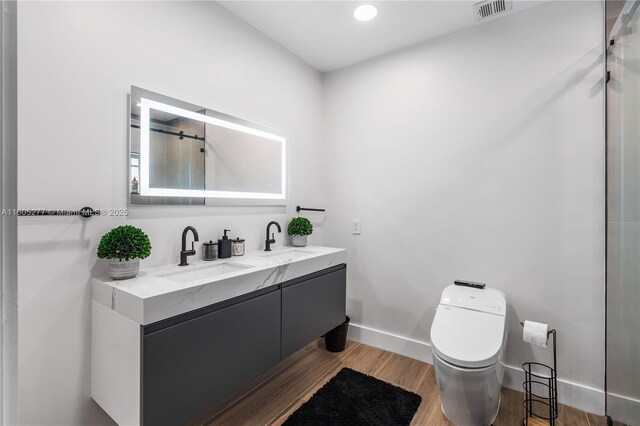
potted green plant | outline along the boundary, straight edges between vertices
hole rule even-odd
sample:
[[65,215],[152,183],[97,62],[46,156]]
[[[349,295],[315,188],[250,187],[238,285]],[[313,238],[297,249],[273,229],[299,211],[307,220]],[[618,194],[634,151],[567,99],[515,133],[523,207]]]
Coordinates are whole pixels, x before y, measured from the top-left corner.
[[287,229],[288,233],[291,237],[291,244],[296,247],[302,247],[306,246],[307,242],[307,236],[312,234],[313,230],[313,227],[311,223],[307,218],[303,217],[294,217],[289,224]]
[[103,235],[97,249],[97,254],[100,259],[108,259],[109,263],[109,274],[111,278],[118,280],[132,278],[136,276],[139,272],[140,259],[146,259],[151,253],[151,245],[148,236],[140,229],[130,225],[124,225],[112,229]]

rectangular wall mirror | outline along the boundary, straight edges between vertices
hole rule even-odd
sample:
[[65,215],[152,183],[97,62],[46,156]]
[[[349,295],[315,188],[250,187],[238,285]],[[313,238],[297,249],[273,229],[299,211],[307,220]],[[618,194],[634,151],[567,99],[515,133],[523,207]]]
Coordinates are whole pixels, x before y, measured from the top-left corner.
[[288,158],[287,140],[284,135],[280,132],[209,109],[132,86],[130,100],[129,178],[128,183],[130,205],[190,204],[195,205],[245,204],[256,205],[285,205],[287,200]]

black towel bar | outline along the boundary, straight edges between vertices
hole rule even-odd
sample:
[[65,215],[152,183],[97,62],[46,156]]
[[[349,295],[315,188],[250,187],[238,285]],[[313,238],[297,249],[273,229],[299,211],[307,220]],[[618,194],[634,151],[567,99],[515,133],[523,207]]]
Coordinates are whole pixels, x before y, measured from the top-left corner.
[[306,208],[300,207],[302,206],[297,206],[296,209],[297,212],[304,211],[312,211],[325,212],[325,209]]
[[90,207],[84,207],[78,210],[65,210],[61,209],[57,210],[43,210],[45,209],[37,210],[38,209],[17,210],[17,216],[29,217],[30,216],[36,217],[37,216],[79,216],[86,219],[96,216],[101,214],[99,210],[95,210]]

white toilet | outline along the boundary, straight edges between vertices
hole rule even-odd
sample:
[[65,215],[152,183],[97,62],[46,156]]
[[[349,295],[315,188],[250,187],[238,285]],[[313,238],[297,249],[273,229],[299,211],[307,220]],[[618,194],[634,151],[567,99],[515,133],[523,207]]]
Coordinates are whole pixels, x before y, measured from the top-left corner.
[[433,353],[433,363],[437,382],[439,387],[443,412],[448,419],[458,426],[472,426],[491,425],[498,414],[504,368],[501,361],[505,355],[507,335],[506,330],[506,302],[504,294],[497,290],[488,288],[482,289],[454,285],[444,288],[431,330],[431,341]]

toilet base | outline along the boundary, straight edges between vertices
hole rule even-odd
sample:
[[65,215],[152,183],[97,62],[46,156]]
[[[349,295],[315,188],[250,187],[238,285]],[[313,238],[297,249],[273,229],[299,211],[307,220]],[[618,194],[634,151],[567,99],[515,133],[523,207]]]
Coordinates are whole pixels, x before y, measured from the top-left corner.
[[480,369],[467,369],[451,365],[434,354],[433,359],[436,378],[440,391],[441,407],[445,416],[457,426],[486,426],[491,425],[497,416],[500,405],[502,380],[505,368],[500,363]]
[[[449,421],[453,423],[457,426],[461,426],[464,424],[459,424],[454,422],[450,416],[448,416],[442,404],[441,405],[441,410],[444,415]],[[493,423],[497,417],[499,410],[498,410],[493,418],[488,423],[481,425],[484,426],[488,426],[493,425]],[[498,407],[499,407],[501,399],[501,397],[500,396],[498,403]]]

